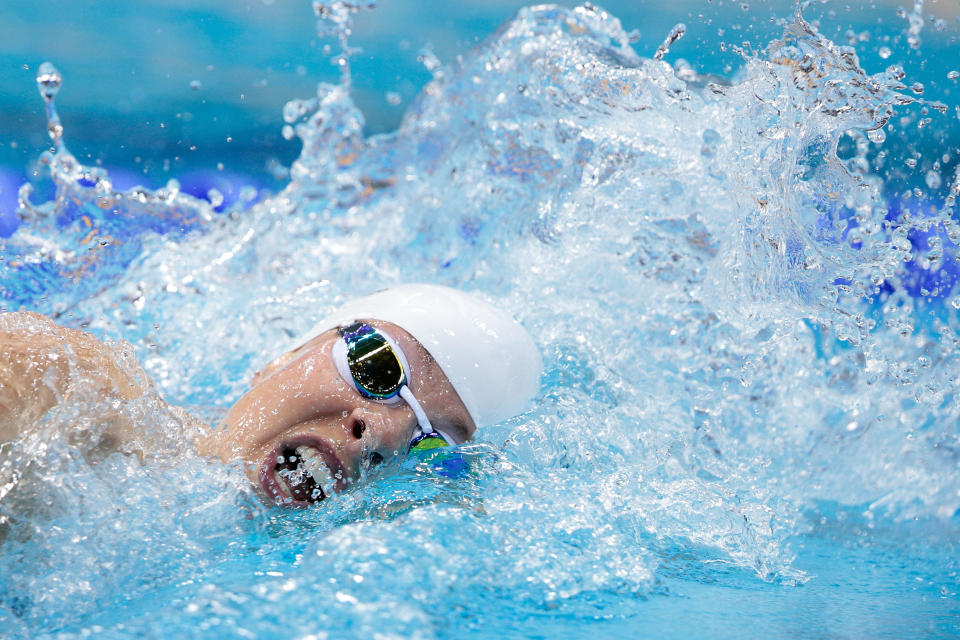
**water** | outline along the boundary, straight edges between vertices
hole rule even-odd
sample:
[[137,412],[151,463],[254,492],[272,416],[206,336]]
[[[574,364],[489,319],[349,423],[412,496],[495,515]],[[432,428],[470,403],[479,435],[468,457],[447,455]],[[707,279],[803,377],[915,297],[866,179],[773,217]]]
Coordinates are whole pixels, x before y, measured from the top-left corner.
[[[917,3],[904,18],[881,12],[890,25],[829,39],[810,21],[829,19],[830,4],[780,13],[779,36],[743,48],[739,65],[726,76],[674,56],[683,25],[640,39],[603,9],[540,7],[523,10],[477,48],[444,65],[427,51],[420,54],[432,78],[392,133],[368,137],[350,92],[351,66],[284,110],[284,120],[303,147],[281,192],[246,191],[230,203],[187,196],[176,180],[157,190],[117,188],[106,170],[84,166],[69,154],[71,129],[49,132],[64,144],[40,160],[48,177],[22,192],[24,223],[3,245],[2,305],[39,310],[113,339],[119,354],[135,354],[157,387],[142,400],[107,408],[80,382],[73,399],[33,426],[38,434],[0,449],[4,537],[0,567],[0,627],[8,637],[161,636],[258,637],[281,630],[295,637],[787,637],[952,637],[960,631],[957,536],[960,519],[957,244],[956,102],[942,83],[912,91],[911,56],[923,56],[941,8]],[[541,400],[530,413],[485,430],[463,449],[473,473],[452,480],[411,459],[357,490],[296,514],[259,505],[237,469],[200,459],[182,439],[183,417],[158,403],[158,394],[213,423],[245,389],[249,375],[324,312],[350,296],[405,281],[430,281],[480,292],[512,311],[533,333],[547,363]],[[133,417],[140,428],[162,435],[162,451],[145,461],[123,452],[99,459],[92,453],[108,409]],[[354,59],[344,32],[355,18],[339,6],[321,27],[333,35],[329,56]],[[698,36],[683,15],[687,29],[677,47]]]

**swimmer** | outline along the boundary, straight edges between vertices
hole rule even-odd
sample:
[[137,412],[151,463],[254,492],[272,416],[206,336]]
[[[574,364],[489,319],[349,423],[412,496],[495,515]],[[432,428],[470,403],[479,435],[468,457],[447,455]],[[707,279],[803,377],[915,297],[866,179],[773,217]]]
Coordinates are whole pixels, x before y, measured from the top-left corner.
[[[362,469],[420,450],[459,445],[471,439],[478,428],[521,414],[537,393],[542,366],[539,354],[529,334],[509,315],[464,292],[433,285],[401,285],[346,303],[253,376],[250,389],[229,410],[218,427],[211,430],[176,406],[161,406],[184,425],[199,452],[228,462],[238,460],[257,492],[271,504],[306,507],[346,488],[360,479]],[[39,422],[45,413],[81,390],[125,402],[147,395],[153,385],[127,349],[107,345],[86,332],[64,328],[38,313],[0,313],[0,443],[23,435],[24,427]],[[151,444],[127,414],[108,411],[97,419],[105,427],[98,447],[147,454]]]

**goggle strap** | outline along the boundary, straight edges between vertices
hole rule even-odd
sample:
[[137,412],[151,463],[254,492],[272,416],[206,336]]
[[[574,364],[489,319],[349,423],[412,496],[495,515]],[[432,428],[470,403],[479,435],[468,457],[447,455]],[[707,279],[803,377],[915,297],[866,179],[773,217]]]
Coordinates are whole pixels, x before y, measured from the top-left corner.
[[422,407],[413,394],[407,385],[403,385],[399,391],[399,395],[410,407],[416,416],[421,433],[426,434],[432,433],[434,430],[430,421]]

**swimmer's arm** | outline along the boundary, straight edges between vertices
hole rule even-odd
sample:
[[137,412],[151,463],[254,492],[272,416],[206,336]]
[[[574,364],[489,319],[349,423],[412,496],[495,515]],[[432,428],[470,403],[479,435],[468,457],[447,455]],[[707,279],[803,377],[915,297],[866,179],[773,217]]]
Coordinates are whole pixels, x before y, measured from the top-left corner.
[[[100,400],[124,402],[138,398],[152,388],[149,379],[130,354],[113,348],[87,332],[62,327],[43,315],[30,312],[0,313],[0,442],[10,441],[39,423],[45,414],[57,405],[75,399],[79,394],[94,395]],[[107,410],[97,417],[106,428],[104,434],[111,443],[119,445],[136,439],[139,450],[150,445],[124,412]]]

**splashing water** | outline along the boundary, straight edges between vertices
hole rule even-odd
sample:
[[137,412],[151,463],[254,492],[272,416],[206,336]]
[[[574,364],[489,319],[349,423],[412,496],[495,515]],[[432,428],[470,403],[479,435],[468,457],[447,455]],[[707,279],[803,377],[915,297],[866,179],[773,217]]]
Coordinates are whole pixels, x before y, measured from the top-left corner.
[[686,26],[680,22],[669,33],[662,44],[658,48],[653,57],[654,60],[662,60],[664,56],[669,52],[670,47],[686,33]]
[[[53,199],[34,205],[30,187],[20,192],[24,226],[3,245],[3,306],[40,310],[129,342],[162,395],[213,422],[243,392],[251,373],[328,310],[350,297],[403,281],[430,281],[482,292],[512,311],[534,334],[547,363],[542,400],[531,413],[491,428],[464,449],[474,473],[451,481],[411,459],[364,488],[293,515],[256,506],[246,497],[238,470],[202,461],[172,435],[161,460],[147,465],[128,452],[91,463],[57,433],[91,406],[79,400],[48,420],[42,441],[19,441],[0,450],[4,466],[28,470],[11,484],[19,502],[44,493],[40,512],[20,516],[6,497],[1,504],[8,529],[0,570],[0,620],[18,633],[99,628],[132,635],[157,627],[262,635],[283,619],[338,636],[442,637],[516,632],[533,613],[544,621],[539,633],[595,625],[622,632],[663,613],[672,596],[734,586],[769,604],[781,593],[809,593],[830,569],[832,544],[855,556],[873,539],[927,570],[921,592],[948,621],[958,613],[956,547],[960,457],[956,196],[960,194],[960,172],[912,200],[898,196],[879,169],[898,149],[883,131],[917,97],[906,94],[902,69],[868,74],[851,47],[833,44],[797,14],[763,53],[748,57],[732,82],[676,70],[660,59],[685,30],[678,24],[651,60],[638,54],[616,18],[595,6],[526,8],[475,51],[436,73],[394,134],[368,137],[349,93],[349,3],[315,4],[322,34],[338,38],[346,70],[339,85],[321,84],[314,98],[289,102],[283,119],[304,145],[283,192],[223,215],[177,189],[114,191],[105,172],[81,166],[64,148],[53,102],[61,80],[51,65],[37,74],[56,148],[41,157],[53,183]],[[178,428],[160,408],[119,407],[148,427]]]

